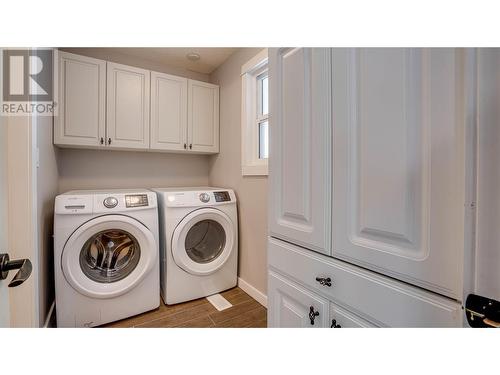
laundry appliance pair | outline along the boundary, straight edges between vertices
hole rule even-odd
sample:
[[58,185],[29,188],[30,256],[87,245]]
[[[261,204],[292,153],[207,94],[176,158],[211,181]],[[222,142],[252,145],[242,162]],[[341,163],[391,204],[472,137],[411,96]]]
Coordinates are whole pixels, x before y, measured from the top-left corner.
[[174,304],[211,295],[233,287],[237,284],[238,229],[236,199],[233,190],[208,187],[88,191],[72,191],[56,197],[54,226],[55,236],[54,253],[57,321],[59,327],[92,327],[122,319],[157,308],[160,303],[160,293],[166,304]]

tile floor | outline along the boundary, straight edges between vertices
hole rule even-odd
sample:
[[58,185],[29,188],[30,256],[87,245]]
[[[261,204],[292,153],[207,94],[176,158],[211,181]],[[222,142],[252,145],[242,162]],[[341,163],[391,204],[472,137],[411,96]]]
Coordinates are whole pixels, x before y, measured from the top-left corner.
[[221,293],[233,306],[223,311],[219,311],[204,298],[175,305],[169,306],[165,305],[162,300],[160,308],[132,317],[105,325],[104,327],[109,328],[115,327],[124,328],[134,327],[141,328],[160,328],[167,327],[204,328],[217,327],[247,328],[245,327],[264,328],[267,326],[267,310],[261,305],[242,290],[237,287]]

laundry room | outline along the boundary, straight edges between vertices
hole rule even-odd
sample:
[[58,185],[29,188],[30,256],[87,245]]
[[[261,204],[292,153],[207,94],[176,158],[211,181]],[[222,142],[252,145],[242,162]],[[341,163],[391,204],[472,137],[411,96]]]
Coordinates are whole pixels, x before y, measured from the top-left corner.
[[[146,326],[156,327],[195,326],[211,327],[222,326],[266,326],[267,170],[242,173],[241,154],[241,66],[256,57],[261,66],[267,65],[267,49],[261,48],[61,48],[56,50],[60,93],[59,118],[38,117],[36,137],[37,160],[35,189],[37,196],[37,227],[40,256],[33,266],[38,269],[33,285],[37,290],[38,300],[32,300],[35,314],[24,318],[36,326],[112,326],[121,327]],[[58,300],[64,293],[57,283],[58,273],[64,267],[58,260],[63,254],[57,250],[58,241],[67,242],[69,238],[59,239],[54,226],[72,216],[69,211],[58,215],[56,196],[75,191],[91,194],[128,197],[116,190],[125,189],[131,194],[144,193],[153,188],[177,188],[197,195],[210,193],[212,201],[226,198],[224,194],[230,193],[227,199],[234,202],[234,226],[223,231],[220,245],[209,239],[208,245],[217,248],[228,247],[231,238],[233,253],[229,262],[220,254],[208,255],[227,263],[216,273],[208,269],[193,277],[201,283],[177,298],[173,309],[166,305],[166,289],[160,306],[159,290],[156,305],[105,320],[106,313],[98,308],[86,318],[74,317],[84,311],[79,306],[66,323],[58,313],[65,310],[65,305],[77,307],[75,300]],[[115,130],[110,129],[110,93],[105,91],[112,85],[130,96],[115,96]],[[204,228],[198,219],[192,223],[200,231],[217,231],[225,223],[209,217],[206,222],[215,224],[215,229]],[[79,209],[72,199],[59,207],[69,207],[72,212],[87,212],[88,208]],[[138,130],[127,120],[135,116],[148,125]],[[92,244],[89,255],[92,266],[96,267],[98,249]],[[84,283],[78,286],[90,305],[95,305]],[[116,68],[117,82],[110,83],[110,69]],[[220,293],[213,306],[205,297]],[[217,287],[218,274],[224,274],[225,281]],[[209,264],[212,258],[198,259],[199,264]],[[109,244],[111,240],[107,236],[96,238]],[[103,293],[97,280],[96,295]],[[86,87],[82,93],[80,80],[85,80]],[[126,113],[129,107],[142,113]],[[173,280],[174,291],[182,288]],[[143,108],[138,108],[133,101],[138,99]],[[202,308],[206,313],[191,315]],[[90,216],[83,215],[81,222],[89,220]],[[108,210],[95,216],[113,212]],[[57,260],[54,269],[54,252]],[[224,270],[231,263],[231,270]],[[83,274],[81,269],[73,271]]]
[[[471,37],[475,28],[457,27],[458,40],[438,39],[449,12],[440,17],[438,31],[429,31],[436,5],[414,25],[420,38],[414,39],[387,12],[377,15],[372,2],[366,7],[367,27],[317,1],[272,13],[279,2],[260,2],[254,10],[250,3],[227,18],[222,9],[237,9],[237,2],[186,2],[150,4],[124,1],[120,3],[79,4],[78,15],[35,20],[47,3],[40,3],[14,26],[9,13],[0,12],[0,333],[3,372],[54,373],[56,368],[85,375],[91,371],[119,373],[168,372],[196,373],[317,372],[382,372],[478,372],[479,364],[490,364],[499,348],[494,328],[500,328],[500,109],[500,47],[484,46],[484,39]],[[397,18],[409,24],[418,4]],[[497,24],[496,13],[482,10],[490,25]],[[40,26],[25,35],[21,23]],[[56,34],[42,38],[49,29]]]

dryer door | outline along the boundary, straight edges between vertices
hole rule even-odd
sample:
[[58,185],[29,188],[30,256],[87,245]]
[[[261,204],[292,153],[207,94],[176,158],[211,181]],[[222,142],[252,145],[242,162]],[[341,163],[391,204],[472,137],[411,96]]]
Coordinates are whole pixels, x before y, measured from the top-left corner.
[[234,226],[229,217],[221,211],[211,208],[204,208],[192,212],[185,217],[177,226],[173,234],[172,241],[172,254],[176,264],[187,272],[197,275],[207,275],[216,271],[222,267],[228,259],[233,249],[236,234]]
[[119,215],[106,215],[91,220],[82,225],[72,234],[66,243],[62,254],[61,265],[64,276],[74,289],[87,296],[94,298],[110,298],[119,296],[129,291],[139,284],[158,261],[158,248],[152,233],[140,222],[127,216]]

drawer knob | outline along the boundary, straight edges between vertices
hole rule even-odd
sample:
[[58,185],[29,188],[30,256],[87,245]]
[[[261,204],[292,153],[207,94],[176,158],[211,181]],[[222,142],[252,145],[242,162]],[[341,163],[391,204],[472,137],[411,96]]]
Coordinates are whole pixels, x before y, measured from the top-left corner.
[[326,286],[330,287],[332,286],[331,279],[330,277],[325,278],[323,277],[316,277],[316,281],[320,283],[322,286]]
[[331,328],[341,328],[341,325],[337,324],[336,320],[334,318],[332,321]]
[[319,311],[314,311],[314,307],[312,306],[310,306],[310,310],[309,314],[310,324],[313,325],[316,317],[319,316]]

